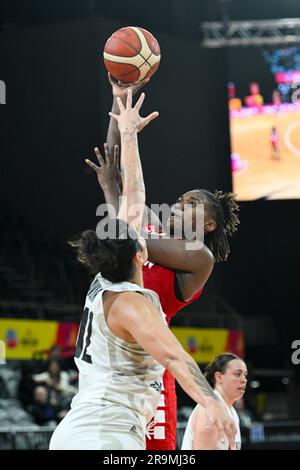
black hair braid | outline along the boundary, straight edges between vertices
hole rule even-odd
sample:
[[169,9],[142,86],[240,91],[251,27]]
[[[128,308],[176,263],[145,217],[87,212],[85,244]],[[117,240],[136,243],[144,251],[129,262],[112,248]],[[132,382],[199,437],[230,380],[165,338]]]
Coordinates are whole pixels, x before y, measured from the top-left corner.
[[216,229],[206,235],[206,242],[213,254],[216,262],[226,261],[230,253],[230,249],[228,239],[230,237],[236,232],[239,224],[238,211],[239,213],[239,207],[235,200],[235,194],[230,192],[226,193],[217,190],[213,193],[205,192],[213,216],[217,224]]

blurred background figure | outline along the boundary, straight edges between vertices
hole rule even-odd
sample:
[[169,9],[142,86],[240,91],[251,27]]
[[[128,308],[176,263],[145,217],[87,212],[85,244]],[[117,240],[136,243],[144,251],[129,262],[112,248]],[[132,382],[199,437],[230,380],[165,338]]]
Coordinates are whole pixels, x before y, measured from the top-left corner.
[[277,128],[274,125],[271,130],[270,140],[271,148],[271,159],[280,160],[279,141],[279,137]]
[[49,363],[47,372],[40,373],[33,376],[33,380],[34,380],[36,384],[43,384],[48,389],[49,395],[49,401],[52,406],[60,408],[64,406],[67,410],[73,397],[76,394],[77,390],[73,385],[70,385],[68,372],[62,370],[59,362],[55,359],[51,359]]
[[243,427],[250,428],[252,423],[255,421],[255,417],[253,413],[249,410],[251,409],[246,408],[245,404],[245,400],[243,397],[236,401],[235,400],[234,406],[237,411],[239,418],[240,422],[240,426]]
[[56,424],[57,416],[57,412],[55,408],[50,404],[49,400],[49,396],[48,389],[44,386],[40,385],[34,389],[33,398],[33,403],[30,408],[31,413],[35,420],[36,424],[40,425],[44,425],[54,421]]

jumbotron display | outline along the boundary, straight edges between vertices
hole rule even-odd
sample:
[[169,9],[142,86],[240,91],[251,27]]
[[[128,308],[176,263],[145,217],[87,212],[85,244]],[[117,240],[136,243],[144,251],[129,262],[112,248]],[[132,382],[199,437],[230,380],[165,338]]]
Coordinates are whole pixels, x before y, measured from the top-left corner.
[[234,191],[237,195],[239,200],[272,199],[291,199],[300,198],[300,45],[295,45],[277,48],[242,48],[230,50],[229,65],[230,82],[228,84],[231,142],[232,153],[231,158]]

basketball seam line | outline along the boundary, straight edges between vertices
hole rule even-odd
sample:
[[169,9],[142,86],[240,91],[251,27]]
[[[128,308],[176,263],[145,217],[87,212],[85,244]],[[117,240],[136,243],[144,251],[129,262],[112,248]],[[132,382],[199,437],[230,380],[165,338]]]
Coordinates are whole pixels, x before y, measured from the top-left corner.
[[[146,62],[149,66],[149,69],[151,69],[151,66],[148,61],[153,53],[151,51],[151,53],[148,58],[149,59],[145,59],[141,54],[141,56],[144,60],[144,62],[138,67],[133,71],[125,73],[119,76],[122,77],[126,77],[126,76],[131,74],[132,73],[137,70],[141,70],[140,69]],[[132,64],[127,64],[130,65],[134,65]]]
[[[115,36],[115,38],[116,38],[123,42],[134,51],[143,58],[145,62],[144,63],[148,61],[152,54],[154,54],[150,47],[146,38],[145,36],[145,39],[149,48],[149,49],[151,52],[151,53],[147,60],[138,50],[125,40],[122,38],[118,36]],[[138,38],[140,43],[140,47],[142,48],[142,44],[140,39],[138,35],[137,36]],[[119,55],[113,54],[110,55],[114,55],[118,56]],[[128,57],[130,57],[129,55]]]
[[[138,54],[139,54],[139,51],[131,44],[122,38],[118,36],[115,36],[115,38],[116,38],[123,42],[134,51]],[[138,39],[140,44],[140,48],[142,48],[142,44],[140,39],[138,35],[135,33]]]

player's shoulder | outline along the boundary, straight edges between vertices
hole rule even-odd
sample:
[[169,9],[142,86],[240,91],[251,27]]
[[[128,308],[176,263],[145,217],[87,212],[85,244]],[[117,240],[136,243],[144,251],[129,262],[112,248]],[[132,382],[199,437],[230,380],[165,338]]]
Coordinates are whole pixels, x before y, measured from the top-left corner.
[[237,411],[233,406],[232,409],[232,413],[234,418],[237,423],[241,422],[240,421],[240,419]]
[[115,300],[114,305],[117,307],[126,305],[127,308],[138,306],[145,303],[149,302],[148,298],[144,295],[142,291],[124,291],[119,293]]
[[137,291],[127,291],[125,292],[121,292],[115,299],[110,309],[110,313],[114,316],[114,318],[126,323],[128,325],[129,322],[140,320],[142,314],[148,314],[152,311],[151,304],[150,300],[146,296],[141,293]]

